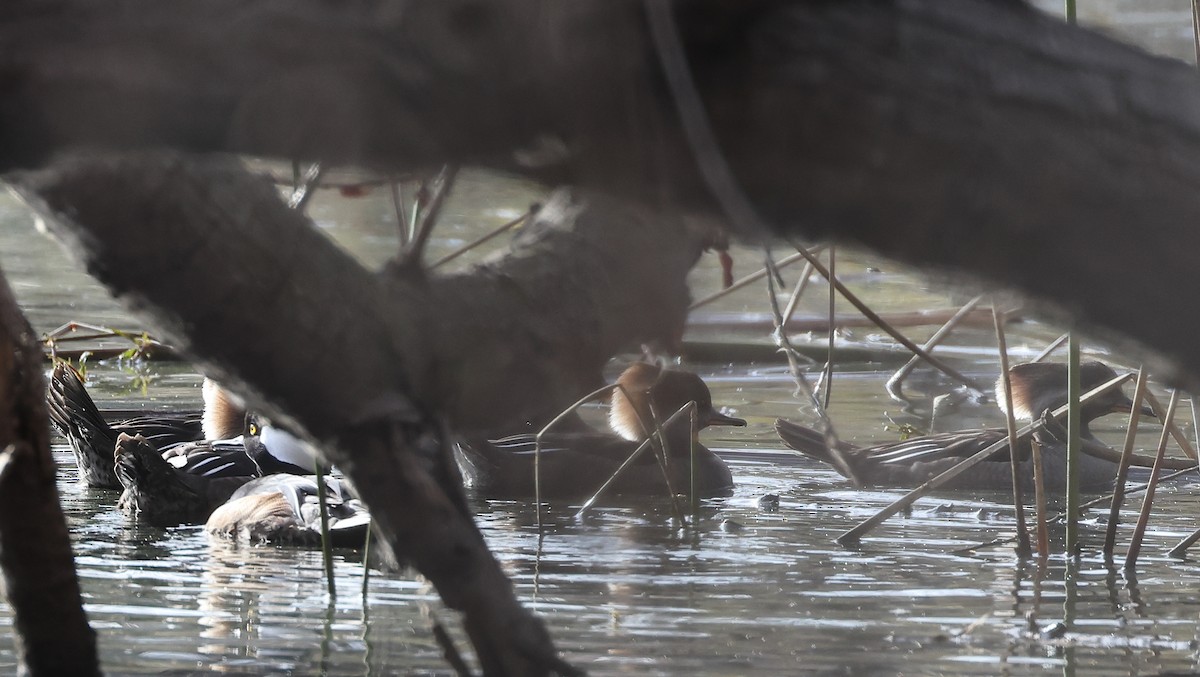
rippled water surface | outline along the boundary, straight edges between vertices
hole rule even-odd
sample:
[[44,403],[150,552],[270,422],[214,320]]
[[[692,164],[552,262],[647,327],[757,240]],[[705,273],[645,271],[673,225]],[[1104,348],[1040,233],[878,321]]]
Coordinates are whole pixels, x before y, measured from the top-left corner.
[[[529,503],[476,501],[479,525],[523,601],[544,618],[569,660],[597,675],[882,674],[1152,674],[1200,670],[1197,618],[1200,611],[1200,569],[1193,559],[1171,560],[1164,552],[1197,527],[1196,480],[1185,480],[1161,490],[1136,577],[1105,565],[1096,552],[1105,525],[1098,512],[1089,512],[1083,525],[1085,552],[1079,565],[1019,560],[1008,542],[1015,518],[1004,494],[944,495],[923,499],[850,550],[833,539],[902,494],[855,490],[832,471],[786,453],[771,427],[777,415],[812,423],[778,357],[758,356],[686,365],[706,375],[716,402],[750,421],[747,428],[706,432],[705,441],[730,461],[738,488],[733,496],[703,502],[698,529],[681,530],[667,501],[613,503],[580,515],[568,504],[548,507],[546,536],[540,540]],[[184,673],[374,675],[448,673],[430,626],[437,617],[462,641],[456,618],[414,574],[372,574],[364,597],[361,553],[346,550],[335,557],[338,597],[328,600],[319,554],[303,550],[210,543],[198,527],[161,530],[132,524],[113,510],[116,493],[81,487],[70,455],[59,445],[60,487],[73,534],[88,613],[100,637],[104,668],[110,675]],[[13,201],[0,196],[0,261],[32,321],[42,332],[70,319],[131,328],[140,326],[46,239],[34,233],[29,216]],[[831,412],[843,438],[861,443],[897,438],[892,422],[929,427],[930,397],[951,387],[922,371],[913,378],[914,405],[904,408],[886,397],[881,384],[903,358],[872,328],[844,332],[859,361],[839,363]],[[114,360],[91,367],[88,384],[105,407],[198,408],[200,377],[183,363],[126,364]],[[468,174],[448,206],[433,258],[519,213],[539,193],[529,184]],[[310,210],[322,230],[374,268],[396,248],[390,201],[379,195],[351,201],[323,193]],[[970,294],[936,289],[893,264],[846,252],[838,266],[849,286],[882,309],[950,307]],[[1181,2],[1114,3],[1081,6],[1082,15],[1169,54],[1189,55],[1188,4]],[[762,286],[756,286],[704,311],[691,339],[746,340],[725,324],[767,312]],[[985,382],[997,372],[990,329],[967,330],[947,351],[955,365]],[[990,404],[966,404],[938,419],[939,430],[1000,423]],[[1058,332],[1050,326],[1027,324],[1013,328],[1012,353],[1029,358]],[[720,277],[712,260],[705,260],[692,278],[697,297],[716,289]],[[0,675],[16,669],[11,632],[0,633]],[[760,254],[744,249],[734,253],[739,276],[755,268]],[[822,313],[825,286],[817,284],[801,313]],[[1115,444],[1122,434],[1119,420],[1105,420],[1099,432]],[[758,499],[769,493],[781,497],[777,511],[760,508]],[[1157,434],[1148,426],[1138,440],[1143,450],[1152,446]],[[1122,517],[1121,542],[1128,542],[1132,512]],[[7,608],[0,610],[0,626],[13,623]],[[920,341],[929,328],[905,329]]]

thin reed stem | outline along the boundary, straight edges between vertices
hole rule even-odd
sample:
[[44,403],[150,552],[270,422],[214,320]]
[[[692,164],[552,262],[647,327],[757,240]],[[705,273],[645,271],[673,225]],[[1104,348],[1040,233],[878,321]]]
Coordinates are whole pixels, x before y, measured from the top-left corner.
[[1120,515],[1120,511],[1125,495],[1125,487],[1141,412],[1141,404],[1147,389],[1147,375],[1143,366],[1139,369],[1135,383],[1135,389],[1120,461],[1117,469],[1109,512],[1103,549],[1104,561],[1111,562],[1114,554],[1116,533]]
[[1047,518],[1047,501],[1044,486],[1044,463],[1041,444],[1035,439],[1030,440],[1032,456],[1033,473],[1036,509],[1036,532],[1038,559],[1040,564],[1045,562],[1049,555],[1049,542]]
[[371,543],[373,538],[372,527],[372,522],[369,520],[366,531],[366,536],[364,540],[362,560],[363,566],[363,574],[361,586],[361,593],[364,609],[364,614],[366,609],[369,588],[370,572],[370,568],[369,564],[371,551]]
[[[635,449],[601,486],[581,507],[574,517],[579,520],[595,503],[599,498],[620,475],[647,447],[652,447],[655,438],[647,432],[647,439],[640,443]],[[664,428],[669,426],[686,411],[695,411],[695,402],[689,402],[671,415],[660,426]],[[610,387],[620,388],[619,384]]]
[[327,489],[324,476],[324,468],[319,464],[315,467],[320,517],[322,550],[323,560],[327,583],[327,589],[331,600],[336,599],[336,589],[331,548],[332,544],[329,532],[329,524],[327,494]]
[[[1170,420],[1169,425],[1169,430],[1172,437],[1180,447],[1184,454],[1193,460],[1197,460],[1197,451],[1192,447],[1191,443],[1174,422]],[[1145,394],[1145,398],[1154,412],[1156,417],[1161,421],[1165,421],[1165,408],[1159,399],[1148,388]]]
[[1124,566],[1127,571],[1135,568],[1148,523],[1161,470],[1161,464],[1170,435],[1169,430],[1179,398],[1179,391],[1174,389],[1170,398],[1156,454],[1156,461],[1147,484],[1139,517],[1133,533]]
[[1065,534],[1065,548],[1068,557],[1076,557],[1079,553],[1078,527],[1080,496],[1080,482],[1079,478],[1082,442],[1081,432],[1082,428],[1081,406],[1079,401],[1081,390],[1080,363],[1080,346],[1077,332],[1072,332],[1068,342],[1068,417],[1067,428],[1068,434],[1066,458],[1066,506],[1067,518]]
[[1004,330],[1005,318],[993,299],[992,304],[993,318],[1000,362],[1001,380],[1003,390],[1006,425],[1009,442],[1013,505],[1015,510],[1017,537],[1017,555],[1025,558],[1032,552],[1025,518],[1023,489],[1021,479],[1020,460],[1017,454],[1010,450],[1016,450],[1016,433],[1017,429],[1012,399],[1012,390],[1007,351],[1006,335]]
[[404,202],[403,191],[401,183],[397,178],[389,182],[391,199],[397,222],[397,227],[399,243],[401,253],[408,245],[410,240],[409,219],[404,206]]
[[822,385],[818,386],[822,393],[822,404],[824,409],[828,410],[831,401],[832,381],[835,350],[836,324],[836,247],[831,245],[828,251],[829,263],[829,278],[828,313],[829,323],[827,360],[822,379]]
[[542,515],[540,464],[542,437],[557,424],[584,404],[598,397],[622,387],[618,384],[609,384],[587,394],[565,409],[541,429],[534,438],[534,472],[535,514],[536,524],[540,534],[543,528]]

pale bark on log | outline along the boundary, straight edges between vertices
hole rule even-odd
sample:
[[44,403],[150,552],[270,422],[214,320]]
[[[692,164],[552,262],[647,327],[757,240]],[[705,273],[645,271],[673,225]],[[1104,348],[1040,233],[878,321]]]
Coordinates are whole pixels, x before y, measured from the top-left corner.
[[3,592],[14,611],[14,631],[22,673],[33,675],[100,675],[95,635],[85,615],[66,522],[59,503],[54,460],[51,456],[40,345],[30,325],[21,313],[6,280],[0,274],[0,570],[3,574]]

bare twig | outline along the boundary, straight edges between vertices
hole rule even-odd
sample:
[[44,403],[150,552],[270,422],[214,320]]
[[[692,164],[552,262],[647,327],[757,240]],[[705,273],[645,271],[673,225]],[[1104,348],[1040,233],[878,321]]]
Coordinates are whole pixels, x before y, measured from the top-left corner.
[[1049,344],[1036,356],[1030,362],[1037,363],[1043,361],[1069,339],[1071,333],[1064,333]]
[[[1197,460],[1197,453],[1187,438],[1173,421],[1168,421],[1169,425],[1168,427],[1171,435],[1186,456],[1194,460]],[[1151,390],[1147,389],[1145,393],[1146,400],[1150,405],[1156,416],[1160,421],[1167,421],[1164,408],[1160,400],[1155,396]]]
[[[711,303],[732,293],[758,281],[768,275],[768,269],[765,267],[734,282],[730,287],[720,290],[692,303],[689,307],[690,311]],[[798,253],[784,258],[775,265],[781,269],[803,259],[803,256]],[[811,249],[815,252],[824,249],[825,245],[817,245]]]
[[1200,541],[1200,530],[1198,530],[1182,540],[1168,552],[1169,556],[1176,557],[1183,557],[1188,549],[1198,541]]
[[425,247],[428,243],[446,197],[452,188],[457,175],[457,167],[452,165],[445,165],[434,179],[432,185],[427,203],[423,204],[419,222],[417,223],[412,241],[406,249],[401,259],[401,267],[412,270],[419,269]]
[[[767,275],[769,302],[776,325],[772,338],[788,360],[789,371],[797,387],[796,396],[803,397],[812,403],[821,425],[830,456],[839,472],[849,479],[857,486],[861,486],[861,481],[854,470],[841,454],[840,447],[833,425],[808,383],[802,370],[801,363],[804,359],[792,344],[783,325],[783,316],[779,307],[775,284],[775,276]],[[768,249],[765,254],[767,269],[774,266]]]
[[391,200],[396,217],[400,249],[402,251],[408,246],[411,236],[409,228],[409,218],[406,210],[404,206],[403,193],[401,182],[397,179],[392,179],[389,183]]
[[[590,509],[607,489],[636,458],[648,447],[654,446],[654,437],[647,432],[647,439],[637,446],[626,459],[582,506],[576,514],[576,518],[582,517],[586,511]],[[684,413],[695,410],[695,402],[689,402],[672,414],[658,426],[660,430],[670,425]],[[674,504],[674,496],[672,495],[674,509],[678,515],[678,506]],[[610,388],[620,388],[624,392],[623,387],[615,385]]]
[[304,211],[320,183],[325,170],[320,163],[314,163],[298,177],[299,181],[288,200],[288,206],[299,211]]
[[986,391],[983,386],[922,349],[885,321],[839,281],[835,279],[830,279],[829,271],[809,252],[804,249],[798,242],[792,241],[793,246],[813,265],[814,269],[836,287],[839,293],[859,311],[906,348],[923,359],[932,366],[976,391],[982,393]]
[[[782,326],[787,327],[799,303],[800,298],[808,285],[813,271],[812,265],[806,262],[806,264],[799,276],[795,287],[789,300],[782,313],[783,321]],[[832,332],[834,325],[835,318],[830,318],[829,323],[829,327]]]
[[[938,345],[967,317],[983,298],[983,295],[978,295],[965,304],[930,337],[921,348],[927,352],[931,351]],[[904,402],[903,387],[903,382],[921,360],[919,356],[915,355],[909,361],[892,375],[885,385],[885,389],[893,399]]]
[[500,226],[471,242],[445,256],[432,264],[429,269],[437,268],[455,259],[502,234],[526,222],[532,217],[534,210],[530,210]]

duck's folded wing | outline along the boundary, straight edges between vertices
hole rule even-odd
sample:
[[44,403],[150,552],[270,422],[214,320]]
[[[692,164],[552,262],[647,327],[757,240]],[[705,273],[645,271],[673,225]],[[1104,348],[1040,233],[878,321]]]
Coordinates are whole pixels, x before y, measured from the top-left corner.
[[174,445],[162,451],[162,456],[175,468],[189,474],[212,478],[223,477],[255,477],[261,474],[258,465],[247,454],[242,437],[227,440],[207,441]]
[[535,435],[525,434],[515,435],[489,441],[486,445],[478,446],[490,448],[489,456],[504,456],[532,463],[534,455],[538,453],[550,457],[556,457],[568,455],[584,455],[622,461],[630,455],[638,445],[622,438],[610,434],[595,432],[582,432],[578,433],[560,433],[543,435],[539,444]]
[[[861,453],[877,463],[893,465],[908,465],[943,460],[962,460],[970,457],[1007,438],[1007,432],[997,429],[981,429],[979,430],[959,431],[915,437],[899,442],[863,449]],[[988,461],[1010,461],[1008,447],[1004,446],[988,457]]]
[[159,448],[183,442],[199,441],[204,439],[200,413],[187,413],[176,415],[140,416],[129,418],[110,424],[114,431],[135,435],[140,435]]

